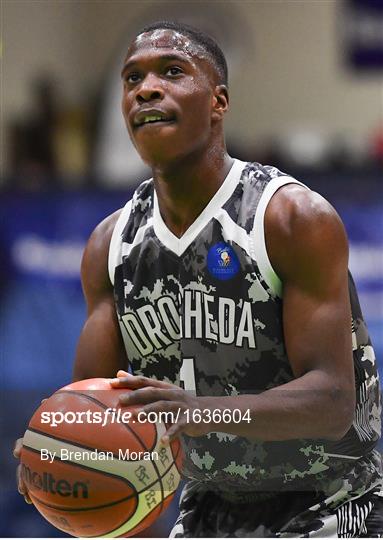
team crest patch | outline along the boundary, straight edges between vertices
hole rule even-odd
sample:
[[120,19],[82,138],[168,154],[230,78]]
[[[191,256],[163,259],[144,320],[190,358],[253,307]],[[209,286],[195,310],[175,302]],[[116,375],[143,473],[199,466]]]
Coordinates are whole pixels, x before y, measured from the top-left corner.
[[231,246],[223,242],[220,242],[211,247],[208,252],[207,259],[207,266],[211,275],[217,279],[222,280],[228,280],[234,277],[238,273],[240,265],[236,254]]

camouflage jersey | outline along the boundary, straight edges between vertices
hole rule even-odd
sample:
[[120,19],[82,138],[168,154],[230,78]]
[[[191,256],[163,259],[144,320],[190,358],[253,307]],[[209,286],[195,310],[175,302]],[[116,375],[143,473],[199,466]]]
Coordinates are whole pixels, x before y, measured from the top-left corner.
[[[272,167],[236,160],[224,182],[205,208],[181,238],[177,238],[166,226],[161,216],[152,179],[143,182],[123,209],[113,232],[109,255],[109,274],[114,287],[117,313],[132,373],[181,385],[199,396],[228,396],[257,393],[287,383],[294,378],[286,352],[283,336],[281,283],[269,262],[264,239],[264,213],[272,196],[282,185],[299,182]],[[373,450],[380,436],[380,392],[375,357],[361,312],[353,280],[350,275],[349,286],[352,309],[352,335],[357,398],[354,424],[341,441],[313,440],[294,440],[279,442],[254,441],[219,432],[196,438],[183,437],[187,458],[184,468],[185,477],[203,482],[213,488],[234,491],[279,491],[283,489],[324,489],[327,493],[339,489],[339,482],[347,482],[347,490],[359,491],[377,483],[381,474],[380,455]]]

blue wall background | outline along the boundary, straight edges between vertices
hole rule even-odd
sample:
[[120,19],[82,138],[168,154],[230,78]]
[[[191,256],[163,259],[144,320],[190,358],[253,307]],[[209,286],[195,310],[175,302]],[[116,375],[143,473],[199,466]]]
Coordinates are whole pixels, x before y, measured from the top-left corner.
[[[86,313],[79,278],[79,267],[82,251],[90,233],[98,222],[123,205],[130,196],[129,192],[91,192],[74,193],[3,194],[0,204],[0,244],[2,255],[0,290],[1,299],[0,328],[2,435],[1,454],[3,466],[0,500],[5,519],[0,535],[11,537],[30,537],[63,536],[60,532],[53,528],[31,507],[26,505],[15,489],[15,473],[16,463],[12,456],[13,441],[23,433],[30,417],[42,399],[70,380],[75,346]],[[383,320],[383,232],[382,191],[380,178],[361,178],[356,174],[351,177],[303,177],[303,181],[327,197],[341,215],[349,236],[351,251],[350,265],[358,288],[361,302],[379,361],[382,377],[383,335],[381,331]],[[170,524],[175,518],[176,512],[175,504],[153,531],[146,531],[145,535],[167,535]]]

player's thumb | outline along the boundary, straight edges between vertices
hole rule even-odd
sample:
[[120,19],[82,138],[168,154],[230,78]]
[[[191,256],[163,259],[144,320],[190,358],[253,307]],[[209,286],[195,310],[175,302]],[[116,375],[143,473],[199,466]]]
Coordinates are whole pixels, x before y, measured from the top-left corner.
[[121,370],[120,369],[117,373],[117,377],[125,377],[130,375],[127,371]]
[[15,441],[13,452],[13,456],[17,459],[19,459],[21,454],[21,452],[23,445],[23,438],[20,438]]

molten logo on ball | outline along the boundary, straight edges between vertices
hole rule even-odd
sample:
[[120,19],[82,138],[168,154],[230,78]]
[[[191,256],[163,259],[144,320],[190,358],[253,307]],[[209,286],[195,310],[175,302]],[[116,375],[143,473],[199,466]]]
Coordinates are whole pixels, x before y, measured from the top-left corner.
[[21,474],[25,483],[29,486],[47,493],[56,494],[65,497],[71,496],[75,498],[79,498],[88,499],[88,486],[83,482],[74,482],[73,485],[68,481],[64,479],[60,479],[56,480],[54,476],[50,473],[44,472],[40,474],[31,470],[30,468],[23,464],[22,465],[22,470]]

